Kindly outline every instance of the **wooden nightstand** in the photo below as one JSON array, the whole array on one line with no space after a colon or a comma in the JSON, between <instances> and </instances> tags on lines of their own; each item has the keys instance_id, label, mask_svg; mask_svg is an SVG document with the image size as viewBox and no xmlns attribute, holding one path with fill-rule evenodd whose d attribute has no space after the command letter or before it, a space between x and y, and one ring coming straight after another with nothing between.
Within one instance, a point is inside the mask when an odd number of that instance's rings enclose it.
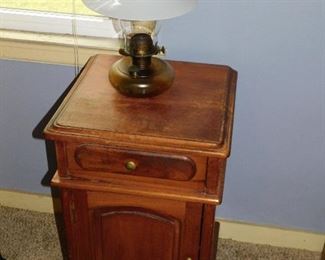
<instances>
[{"instance_id":1,"label":"wooden nightstand","mask_svg":"<svg viewBox=\"0 0 325 260\"><path fill-rule=\"evenodd\" d=\"M219 229L215 225L215 209L222 199L226 160L230 151L236 80L237 73L229 67L185 62L171 62L176 74L175 82L168 91L154 98L138 99L125 97L117 93L110 85L107 75L110 65L120 57L115 56L99 55L91 58L62 104L45 129L46 138L55 141L58 164L57 172L52 180L52 185L58 187L60 192L70 259L141 260L209 260L215 258L215 247L213 237Z\"/></svg>"}]
</instances>

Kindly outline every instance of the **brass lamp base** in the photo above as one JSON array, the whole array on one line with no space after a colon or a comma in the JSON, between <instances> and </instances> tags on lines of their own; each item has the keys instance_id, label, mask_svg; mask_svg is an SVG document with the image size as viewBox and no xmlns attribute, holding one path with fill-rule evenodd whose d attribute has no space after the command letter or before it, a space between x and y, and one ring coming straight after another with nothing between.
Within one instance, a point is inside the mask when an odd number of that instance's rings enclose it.
<instances>
[{"instance_id":1,"label":"brass lamp base","mask_svg":"<svg viewBox=\"0 0 325 260\"><path fill-rule=\"evenodd\" d=\"M134 97L149 97L157 95L163 92L169 88L172 84L174 79L174 72L172 67L166 62L160 59L156 58L152 58L150 68L150 76L143 77L139 76L133 77L130 73L130 69L129 69L132 65L132 57L123 57L123 58L114 63L111 68L109 72L109 79L113 87L119 92L124 95Z\"/></svg>"}]
</instances>

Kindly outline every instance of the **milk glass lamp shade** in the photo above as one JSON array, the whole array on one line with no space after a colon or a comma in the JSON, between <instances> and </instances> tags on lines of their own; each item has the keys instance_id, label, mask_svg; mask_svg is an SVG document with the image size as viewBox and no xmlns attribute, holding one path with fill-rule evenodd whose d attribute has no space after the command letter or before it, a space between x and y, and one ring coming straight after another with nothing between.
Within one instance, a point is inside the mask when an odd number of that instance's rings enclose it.
<instances>
[{"instance_id":1,"label":"milk glass lamp shade","mask_svg":"<svg viewBox=\"0 0 325 260\"><path fill-rule=\"evenodd\" d=\"M83 0L84 4L89 8L94 11L105 16L118 19L127 20L136 20L141 21L160 20L167 19L175 17L180 16L192 10L196 6L197 0Z\"/></svg>"}]
</instances>

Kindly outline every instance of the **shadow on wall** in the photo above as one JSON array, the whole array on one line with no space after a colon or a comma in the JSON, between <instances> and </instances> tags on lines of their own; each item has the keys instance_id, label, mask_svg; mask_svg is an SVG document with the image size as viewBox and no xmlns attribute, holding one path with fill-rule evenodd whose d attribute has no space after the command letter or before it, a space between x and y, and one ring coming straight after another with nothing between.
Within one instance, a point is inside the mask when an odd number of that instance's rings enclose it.
<instances>
[{"instance_id":1,"label":"shadow on wall","mask_svg":"<svg viewBox=\"0 0 325 260\"><path fill-rule=\"evenodd\" d=\"M53 206L55 218L56 225L58 233L63 259L68 259L67 242L65 238L64 231L64 221L62 213L62 206L60 200L60 194L59 190L55 187L51 187L51 194L53 202ZM43 117L33 130L32 134L33 138L40 139L44 140L44 130L47 125L75 83L78 79L83 69L82 69L72 82L69 85L58 99L49 110ZM41 181L41 185L49 187L51 180L57 169L56 154L54 142L49 140L45 140L46 152L47 159L48 169Z\"/></svg>"},{"instance_id":2,"label":"shadow on wall","mask_svg":"<svg viewBox=\"0 0 325 260\"><path fill-rule=\"evenodd\" d=\"M79 77L80 73L81 75L82 69L80 72L70 84L58 99L35 127L32 133L33 138L40 139L44 140L44 133L43 133L46 126L53 116L65 98L68 93ZM56 154L55 149L54 142L49 140L45 140L46 152L48 166L48 170L45 174L40 183L44 186L50 186L50 182L57 168L56 159Z\"/></svg>"},{"instance_id":3,"label":"shadow on wall","mask_svg":"<svg viewBox=\"0 0 325 260\"><path fill-rule=\"evenodd\" d=\"M62 253L63 259L68 259L67 243L65 239L64 230L64 221L62 213L62 206L60 200L60 193L58 189L54 187L51 187L51 194L53 202L53 206L56 224ZM71 89L78 79L83 70L83 68L75 78L64 91L62 94L43 117L35 127L32 132L32 138L44 140L44 130L47 125ZM56 155L55 147L54 142L49 140L45 140L46 154L47 159L48 169L41 181L41 185L45 186L50 187L51 180L57 170ZM0 255L0 260L2 260L1 257Z\"/></svg>"}]
</instances>

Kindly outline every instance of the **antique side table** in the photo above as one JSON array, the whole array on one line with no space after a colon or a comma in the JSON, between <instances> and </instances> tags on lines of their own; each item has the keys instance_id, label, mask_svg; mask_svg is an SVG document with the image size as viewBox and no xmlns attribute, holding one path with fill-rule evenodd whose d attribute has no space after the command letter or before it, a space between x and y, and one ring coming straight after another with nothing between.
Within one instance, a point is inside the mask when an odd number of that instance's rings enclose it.
<instances>
[{"instance_id":1,"label":"antique side table","mask_svg":"<svg viewBox=\"0 0 325 260\"><path fill-rule=\"evenodd\" d=\"M107 74L112 63L117 60L118 56L98 55L90 59L78 79L45 129L45 138L54 141L57 155L58 170L52 180L52 186L59 187L68 248L69 259L128 260L208 260L215 258L216 245L213 238L218 232L218 224L215 224L215 209L222 199L226 160L230 152L236 82L237 72L226 66L179 62L170 62L175 70L175 82L168 91L156 97L140 99L125 97L116 92L110 85Z\"/></svg>"}]
</instances>

